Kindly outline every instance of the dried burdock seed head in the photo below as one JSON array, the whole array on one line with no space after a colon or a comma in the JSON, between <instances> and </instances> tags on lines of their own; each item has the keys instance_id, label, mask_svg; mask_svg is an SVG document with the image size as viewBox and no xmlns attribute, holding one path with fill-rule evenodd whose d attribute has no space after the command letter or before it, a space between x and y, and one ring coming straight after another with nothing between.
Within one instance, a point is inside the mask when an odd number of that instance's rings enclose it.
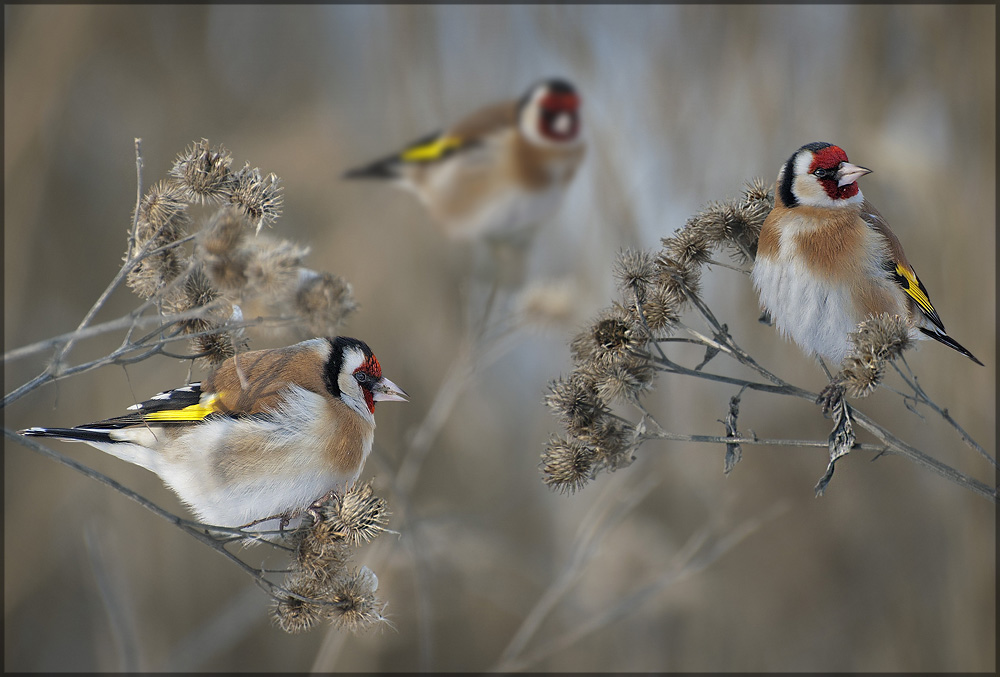
<instances>
[{"instance_id":1,"label":"dried burdock seed head","mask_svg":"<svg viewBox=\"0 0 1000 677\"><path fill-rule=\"evenodd\" d=\"M594 373L594 383L598 394L605 402L631 402L636 400L642 392L649 389L652 382L654 371L647 361L640 358L632 357L601 368Z\"/></svg>"},{"instance_id":2,"label":"dried burdock seed head","mask_svg":"<svg viewBox=\"0 0 1000 677\"><path fill-rule=\"evenodd\" d=\"M299 271L302 261L309 251L309 247L301 247L289 241L277 241L261 236L254 240L253 247L248 247L249 255L245 270L248 292L275 299L289 295L299 282Z\"/></svg>"},{"instance_id":3,"label":"dried burdock seed head","mask_svg":"<svg viewBox=\"0 0 1000 677\"><path fill-rule=\"evenodd\" d=\"M181 189L165 181L160 181L150 187L140 201L137 218L136 238L132 248L126 255L133 258L152 238L151 249L174 242L184 236L191 223L191 219L187 212L188 204Z\"/></svg>"},{"instance_id":4,"label":"dried burdock seed head","mask_svg":"<svg viewBox=\"0 0 1000 677\"><path fill-rule=\"evenodd\" d=\"M748 201L744 199L710 203L707 208L688 220L685 228L699 233L714 245L723 244L732 248L734 257L745 262L756 249L756 244L763 221L769 211L760 201Z\"/></svg>"},{"instance_id":5,"label":"dried burdock seed head","mask_svg":"<svg viewBox=\"0 0 1000 677\"><path fill-rule=\"evenodd\" d=\"M606 405L599 397L593 383L577 372L573 372L567 379L560 378L549 383L549 391L545 398L546 405L559 417L571 433L580 434L608 415L609 411Z\"/></svg>"},{"instance_id":6,"label":"dried burdock seed head","mask_svg":"<svg viewBox=\"0 0 1000 677\"><path fill-rule=\"evenodd\" d=\"M219 293L203 270L195 268L188 275L181 285L163 301L163 310L169 314L179 314L205 307L219 298ZM228 308L208 310L203 315L178 321L185 333L193 333L205 330L220 323L230 312Z\"/></svg>"},{"instance_id":7,"label":"dried burdock seed head","mask_svg":"<svg viewBox=\"0 0 1000 677\"><path fill-rule=\"evenodd\" d=\"M902 316L886 313L881 313L867 318L859 324L857 330L848 336L853 345L853 355L873 355L882 359L891 360L895 358L912 345L909 323Z\"/></svg>"},{"instance_id":8,"label":"dried burdock seed head","mask_svg":"<svg viewBox=\"0 0 1000 677\"><path fill-rule=\"evenodd\" d=\"M314 335L333 335L349 315L357 309L357 303L353 296L352 286L344 278L328 273L319 273L303 268L299 270L298 286L295 292L294 302L296 311L303 317L310 332Z\"/></svg>"},{"instance_id":9,"label":"dried burdock seed head","mask_svg":"<svg viewBox=\"0 0 1000 677\"><path fill-rule=\"evenodd\" d=\"M657 271L653 257L648 251L627 248L619 251L613 267L613 273L619 284L620 289L629 301L636 299L641 302L646 298L649 287L653 284Z\"/></svg>"},{"instance_id":10,"label":"dried burdock seed head","mask_svg":"<svg viewBox=\"0 0 1000 677\"><path fill-rule=\"evenodd\" d=\"M253 168L246 164L241 170L234 175L234 179L231 183L228 198L230 203L239 207L254 226L258 233L264 225L268 225L280 215L283 198L281 193L280 180L273 172L264 178L258 168Z\"/></svg>"},{"instance_id":11,"label":"dried burdock seed head","mask_svg":"<svg viewBox=\"0 0 1000 677\"><path fill-rule=\"evenodd\" d=\"M647 299L642 305L643 316L653 336L659 338L667 336L675 329L680 319L680 313L685 303L684 298L677 293L675 289L668 289L661 285L652 289ZM636 319L641 322L641 317Z\"/></svg>"},{"instance_id":12,"label":"dried burdock seed head","mask_svg":"<svg viewBox=\"0 0 1000 677\"><path fill-rule=\"evenodd\" d=\"M845 359L839 379L852 397L866 397L876 390L884 376L887 362L895 359L912 344L909 325L905 319L897 315L883 313L868 318L860 323L857 330L849 335L853 347L852 351Z\"/></svg>"},{"instance_id":13,"label":"dried burdock seed head","mask_svg":"<svg viewBox=\"0 0 1000 677\"><path fill-rule=\"evenodd\" d=\"M850 355L845 359L843 368L839 376L839 382L845 387L848 394L853 397L860 398L866 397L876 390L885 375L885 361L869 354L864 356Z\"/></svg>"},{"instance_id":14,"label":"dried burdock seed head","mask_svg":"<svg viewBox=\"0 0 1000 677\"><path fill-rule=\"evenodd\" d=\"M226 206L217 210L207 222L199 235L199 244L209 255L220 256L231 255L240 245L244 240L249 226L244 215L236 207Z\"/></svg>"},{"instance_id":15,"label":"dried burdock seed head","mask_svg":"<svg viewBox=\"0 0 1000 677\"><path fill-rule=\"evenodd\" d=\"M316 511L319 518L316 528L328 530L332 538L338 538L355 547L372 540L385 530L389 515L385 500L373 495L373 490L370 484L350 486L343 494L333 494L330 499L319 506Z\"/></svg>"},{"instance_id":16,"label":"dried burdock seed head","mask_svg":"<svg viewBox=\"0 0 1000 677\"><path fill-rule=\"evenodd\" d=\"M351 548L343 539L337 538L329 528L320 521L297 531L296 540L295 562L300 569L311 577L321 580L326 580L340 573L345 567L351 556Z\"/></svg>"},{"instance_id":17,"label":"dried burdock seed head","mask_svg":"<svg viewBox=\"0 0 1000 677\"><path fill-rule=\"evenodd\" d=\"M760 177L755 177L746 184L744 191L744 199L748 205L760 205L764 207L769 211L773 207L774 201L773 184Z\"/></svg>"},{"instance_id":18,"label":"dried burdock seed head","mask_svg":"<svg viewBox=\"0 0 1000 677\"><path fill-rule=\"evenodd\" d=\"M234 178L230 170L232 158L229 152L223 147L211 148L207 139L203 139L185 149L183 153L179 154L169 174L174 179L173 183L182 190L184 195L189 202L203 204L208 201L220 202L226 199L231 192Z\"/></svg>"},{"instance_id":19,"label":"dried burdock seed head","mask_svg":"<svg viewBox=\"0 0 1000 677\"><path fill-rule=\"evenodd\" d=\"M577 366L586 366L593 362L602 365L612 364L625 358L634 352L643 348L645 344L645 330L636 322L634 314L619 304L614 304L609 308L602 310L591 327L577 335L570 344L571 353Z\"/></svg>"},{"instance_id":20,"label":"dried burdock seed head","mask_svg":"<svg viewBox=\"0 0 1000 677\"><path fill-rule=\"evenodd\" d=\"M185 267L179 252L175 249L168 249L161 252L145 257L129 271L126 277L126 283L138 296L144 299L151 298L179 275Z\"/></svg>"},{"instance_id":21,"label":"dried burdock seed head","mask_svg":"<svg viewBox=\"0 0 1000 677\"><path fill-rule=\"evenodd\" d=\"M544 484L562 493L575 493L593 478L598 453L591 447L574 440L554 436L549 441L541 458L540 468L542 472Z\"/></svg>"},{"instance_id":22,"label":"dried burdock seed head","mask_svg":"<svg viewBox=\"0 0 1000 677\"><path fill-rule=\"evenodd\" d=\"M665 252L661 252L656 261L658 268L657 284L661 292L671 298L683 299L685 306L689 295L698 293L700 286L700 269L698 265L689 261L685 263L671 258Z\"/></svg>"},{"instance_id":23,"label":"dried burdock seed head","mask_svg":"<svg viewBox=\"0 0 1000 677\"><path fill-rule=\"evenodd\" d=\"M212 332L197 335L190 339L191 349L194 354L199 356L199 364L204 367L215 367L236 354L236 349L231 332Z\"/></svg>"},{"instance_id":24,"label":"dried burdock seed head","mask_svg":"<svg viewBox=\"0 0 1000 677\"><path fill-rule=\"evenodd\" d=\"M378 585L378 580L374 573L365 566L353 572L346 572L334 578L325 597L335 606L325 608L327 616L337 627L347 629L353 632L369 627L373 624L386 621L383 614L384 606L375 596Z\"/></svg>"},{"instance_id":25,"label":"dried burdock seed head","mask_svg":"<svg viewBox=\"0 0 1000 677\"><path fill-rule=\"evenodd\" d=\"M693 228L681 228L674 236L660 239L665 257L676 261L683 265L701 265L707 262L711 257L711 252L713 244L705 233L701 230Z\"/></svg>"},{"instance_id":26,"label":"dried burdock seed head","mask_svg":"<svg viewBox=\"0 0 1000 677\"><path fill-rule=\"evenodd\" d=\"M272 607L272 618L281 629L288 633L298 633L310 629L327 615L327 609L324 605L303 600L291 595L282 595L276 599ZM327 595L322 581L307 575L297 574L288 578L284 587L295 594L315 600L323 600Z\"/></svg>"}]
</instances>

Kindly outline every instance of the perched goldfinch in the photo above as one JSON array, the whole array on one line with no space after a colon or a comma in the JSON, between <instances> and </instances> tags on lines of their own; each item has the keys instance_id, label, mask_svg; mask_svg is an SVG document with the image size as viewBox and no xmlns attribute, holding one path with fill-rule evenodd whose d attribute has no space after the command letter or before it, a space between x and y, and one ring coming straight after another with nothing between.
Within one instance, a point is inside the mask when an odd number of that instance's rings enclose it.
<instances>
[{"instance_id":1,"label":"perched goldfinch","mask_svg":"<svg viewBox=\"0 0 1000 677\"><path fill-rule=\"evenodd\" d=\"M906 318L912 327L911 338L933 338L982 365L980 361L948 334L924 287L907 259L899 240L879 213L863 196L856 181L871 170L849 163L845 151L830 143L810 143L797 150L780 169L775 187L775 205L762 226L752 278L763 308L769 313L778 329L809 353L841 363L851 348L848 336L869 315L886 312Z\"/></svg>"},{"instance_id":2,"label":"perched goldfinch","mask_svg":"<svg viewBox=\"0 0 1000 677\"><path fill-rule=\"evenodd\" d=\"M448 234L458 239L517 237L550 218L561 204L564 194L584 156L584 142L581 136L580 98L573 86L564 80L552 79L534 84L520 100L500 103L479 110L446 131L433 133L405 147L402 151L345 173L343 178L388 180L415 193Z\"/></svg>"},{"instance_id":3,"label":"perched goldfinch","mask_svg":"<svg viewBox=\"0 0 1000 677\"><path fill-rule=\"evenodd\" d=\"M149 400L129 407L130 414L71 428L30 428L19 432L27 436L44 436L83 442L156 473L186 503L204 524L236 528L273 517L288 519L331 491L355 482L373 445L375 401L406 400L406 393L381 375L381 367L367 344L351 337L315 338L285 348L251 351L229 359L203 381L157 394ZM254 525L256 530L277 529L279 519L269 520Z\"/></svg>"}]
</instances>

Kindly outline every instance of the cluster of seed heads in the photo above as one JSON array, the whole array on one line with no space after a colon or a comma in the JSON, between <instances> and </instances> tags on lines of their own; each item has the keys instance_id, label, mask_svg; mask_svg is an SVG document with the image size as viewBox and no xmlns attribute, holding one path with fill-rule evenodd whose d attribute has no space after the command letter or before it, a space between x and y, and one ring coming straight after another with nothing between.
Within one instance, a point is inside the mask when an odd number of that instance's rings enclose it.
<instances>
[{"instance_id":1,"label":"cluster of seed heads","mask_svg":"<svg viewBox=\"0 0 1000 677\"><path fill-rule=\"evenodd\" d=\"M232 156L223 146L212 148L205 139L191 145L177 157L166 179L153 184L139 202L124 259L131 266L126 282L140 298L153 300L164 313L180 316L175 325L178 331L191 337L191 351L209 366L231 357L242 342L241 333L231 326L242 319L241 306L258 303L263 309L287 316L289 312L308 336L332 335L357 306L349 283L338 276L311 270L302 265L309 248L260 234L261 227L272 225L281 213L282 197L279 178L248 165L235 172L231 170ZM196 223L192 207L212 204L216 208Z\"/></svg>"},{"instance_id":2,"label":"cluster of seed heads","mask_svg":"<svg viewBox=\"0 0 1000 677\"><path fill-rule=\"evenodd\" d=\"M551 382L545 402L564 426L563 434L550 438L540 464L544 483L560 491L573 493L602 471L613 471L632 463L639 440L634 424L613 411L614 406L633 402L650 389L657 369L656 341L670 336L676 330L680 318L700 289L702 267L711 261L714 250L726 249L737 263L745 264L753 260L761 226L773 206L773 194L762 180L756 179L748 184L740 198L721 203L713 203L697 214L672 236L662 239L660 251L626 250L619 252L613 270L620 298L599 313L590 326L579 333L569 344L574 367L570 375Z\"/></svg>"},{"instance_id":3,"label":"cluster of seed heads","mask_svg":"<svg viewBox=\"0 0 1000 677\"><path fill-rule=\"evenodd\" d=\"M386 620L383 614L385 604L375 597L378 581L374 573L365 567L351 568L349 564L353 549L369 542L385 530L389 514L384 499L374 496L371 485L352 486L342 493L333 493L310 508L308 520L292 534L292 541L295 546L295 557L283 587L289 592L278 595L272 608L272 616L276 624L290 634L305 631L324 621L355 632Z\"/></svg>"},{"instance_id":4,"label":"cluster of seed heads","mask_svg":"<svg viewBox=\"0 0 1000 677\"><path fill-rule=\"evenodd\" d=\"M835 379L844 386L848 394L854 397L866 397L876 390L883 379L887 365L911 345L910 329L906 320L898 315L884 313L870 317L859 324L858 329L849 335L853 350L845 359L840 373Z\"/></svg>"}]
</instances>

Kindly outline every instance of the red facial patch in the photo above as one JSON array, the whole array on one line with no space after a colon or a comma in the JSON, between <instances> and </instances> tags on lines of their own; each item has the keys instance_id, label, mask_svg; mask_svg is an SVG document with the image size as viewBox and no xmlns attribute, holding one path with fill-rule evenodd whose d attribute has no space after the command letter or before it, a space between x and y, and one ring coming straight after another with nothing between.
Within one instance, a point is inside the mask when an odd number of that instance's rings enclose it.
<instances>
[{"instance_id":1,"label":"red facial patch","mask_svg":"<svg viewBox=\"0 0 1000 677\"><path fill-rule=\"evenodd\" d=\"M544 110L551 111L575 111L579 106L579 98L576 94L562 93L550 93L543 98L541 102L541 106Z\"/></svg>"},{"instance_id":2,"label":"red facial patch","mask_svg":"<svg viewBox=\"0 0 1000 677\"><path fill-rule=\"evenodd\" d=\"M809 170L810 175L817 169L822 168L835 172L839 167L841 163L848 161L847 155L840 147L832 145L815 152ZM838 181L832 178L821 179L817 178L831 200L846 199L853 197L858 193L859 188L856 182L843 186L838 186Z\"/></svg>"},{"instance_id":3,"label":"red facial patch","mask_svg":"<svg viewBox=\"0 0 1000 677\"><path fill-rule=\"evenodd\" d=\"M366 374L369 378L368 382L361 384L361 389L370 412L374 415L374 399L370 384L379 381L382 376L381 368L379 363L375 356L371 355L365 359L361 366L356 369L354 373L356 374L360 372Z\"/></svg>"}]
</instances>

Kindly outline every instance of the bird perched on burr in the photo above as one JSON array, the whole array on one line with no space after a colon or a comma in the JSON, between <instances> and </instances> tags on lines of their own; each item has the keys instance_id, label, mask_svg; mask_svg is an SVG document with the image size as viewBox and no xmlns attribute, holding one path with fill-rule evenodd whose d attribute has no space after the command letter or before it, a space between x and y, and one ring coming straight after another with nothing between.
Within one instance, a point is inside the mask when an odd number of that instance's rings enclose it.
<instances>
[{"instance_id":1,"label":"bird perched on burr","mask_svg":"<svg viewBox=\"0 0 1000 677\"><path fill-rule=\"evenodd\" d=\"M907 259L899 240L880 213L863 196L856 180L872 171L849 162L846 154L839 146L820 142L803 145L781 167L775 184L775 205L762 226L752 278L763 308L770 314L780 332L795 341L805 352L841 363L852 348L848 337L867 316L879 313L897 314L909 321L911 338L932 338L956 350L980 365L980 361L948 334L925 288Z\"/></svg>"},{"instance_id":2,"label":"bird perched on burr","mask_svg":"<svg viewBox=\"0 0 1000 677\"><path fill-rule=\"evenodd\" d=\"M546 79L532 86L519 100L502 102L480 109L446 130L427 135L393 154L345 173L343 178L387 180L414 193L449 235L459 239L522 237L555 213L584 156L585 146L581 133L580 96L570 83L561 79Z\"/></svg>"},{"instance_id":3,"label":"bird perched on burr","mask_svg":"<svg viewBox=\"0 0 1000 677\"><path fill-rule=\"evenodd\" d=\"M347 337L316 338L283 348L252 351L231 357L204 380L160 393L148 400L129 407L129 414L71 428L30 428L19 432L23 435L52 437L85 443L156 473L203 522L214 526L239 527L253 524L256 530L273 529L330 492L356 482L373 444L375 401L407 400L407 394L382 375L379 363L366 342Z\"/></svg>"}]
</instances>

